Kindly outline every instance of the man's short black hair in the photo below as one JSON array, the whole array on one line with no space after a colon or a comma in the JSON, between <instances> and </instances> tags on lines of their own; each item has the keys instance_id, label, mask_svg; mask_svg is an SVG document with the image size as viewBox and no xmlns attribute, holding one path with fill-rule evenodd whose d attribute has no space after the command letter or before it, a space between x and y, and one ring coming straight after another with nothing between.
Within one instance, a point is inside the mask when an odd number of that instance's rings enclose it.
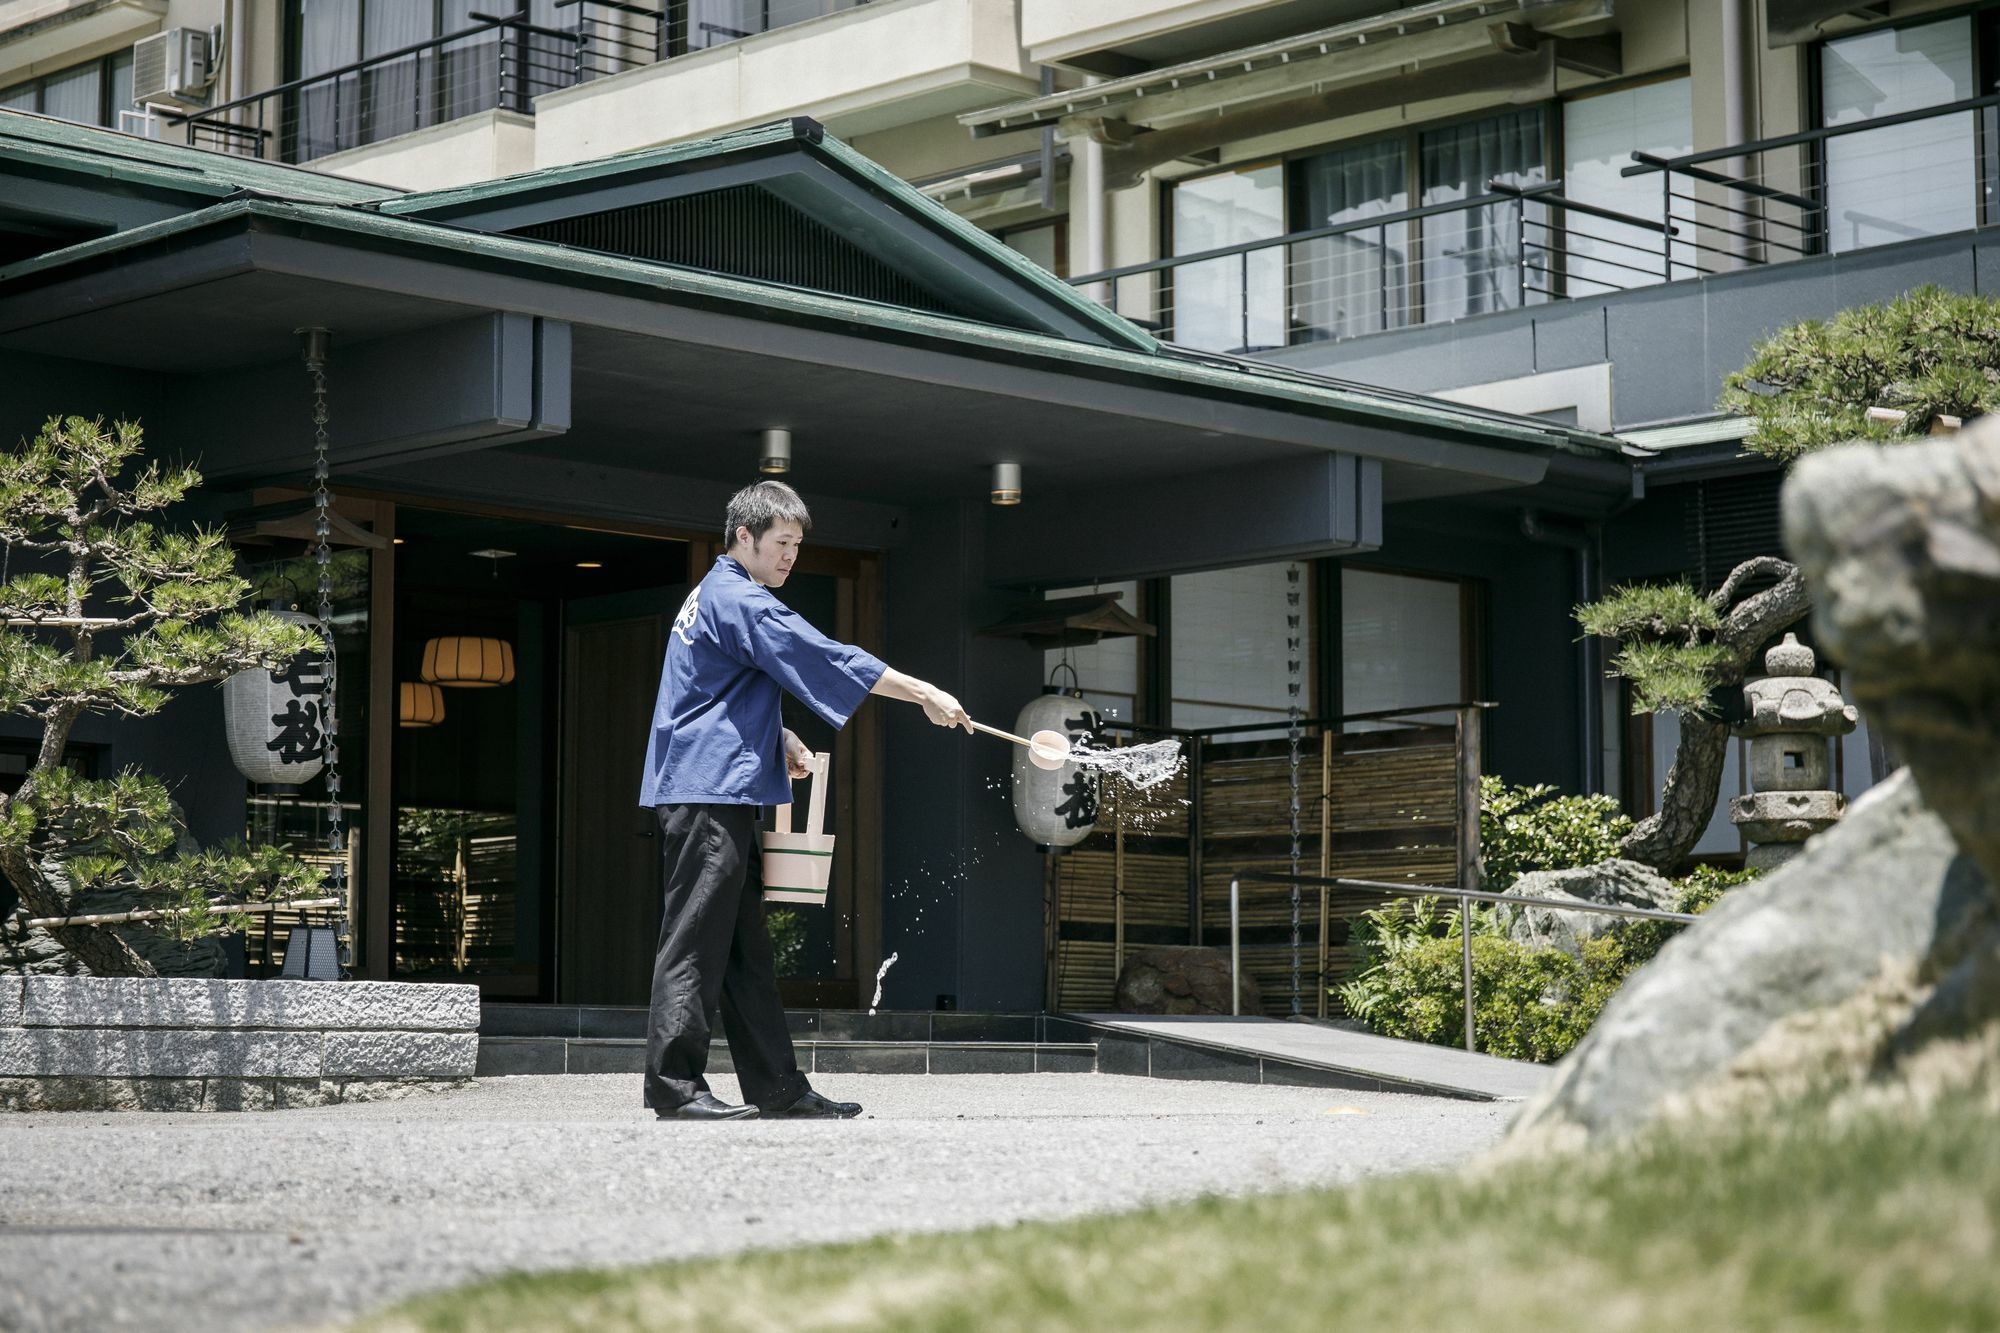
<instances>
[{"instance_id":1,"label":"man's short black hair","mask_svg":"<svg viewBox=\"0 0 2000 1333\"><path fill-rule=\"evenodd\" d=\"M809 510L795 490L785 483L768 479L759 481L739 491L730 501L726 512L725 546L733 545L739 528L748 529L755 545L778 521L796 522L804 532L813 527Z\"/></svg>"}]
</instances>

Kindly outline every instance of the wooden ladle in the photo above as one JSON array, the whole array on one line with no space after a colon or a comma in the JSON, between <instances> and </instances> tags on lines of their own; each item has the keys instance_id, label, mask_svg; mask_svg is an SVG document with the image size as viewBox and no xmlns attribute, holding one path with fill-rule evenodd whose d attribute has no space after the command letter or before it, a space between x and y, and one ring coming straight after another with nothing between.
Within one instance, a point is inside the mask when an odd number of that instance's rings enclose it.
<instances>
[{"instance_id":1,"label":"wooden ladle","mask_svg":"<svg viewBox=\"0 0 2000 1333\"><path fill-rule=\"evenodd\" d=\"M1030 761L1038 767L1047 770L1059 770L1069 761L1071 742L1065 734L1052 730L1038 730L1030 739L971 720L970 725L977 730L1026 747L1030 753Z\"/></svg>"}]
</instances>

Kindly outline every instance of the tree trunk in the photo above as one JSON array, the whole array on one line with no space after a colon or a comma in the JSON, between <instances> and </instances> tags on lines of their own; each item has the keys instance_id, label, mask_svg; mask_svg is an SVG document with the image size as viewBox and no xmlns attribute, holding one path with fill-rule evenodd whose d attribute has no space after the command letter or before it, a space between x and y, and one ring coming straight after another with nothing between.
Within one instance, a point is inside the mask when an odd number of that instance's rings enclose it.
<instances>
[{"instance_id":1,"label":"tree trunk","mask_svg":"<svg viewBox=\"0 0 2000 1333\"><path fill-rule=\"evenodd\" d=\"M1619 857L1648 865L1670 875L1698 842L1716 807L1730 732L1726 723L1682 713L1679 744L1663 788L1657 813L1639 822L1620 842ZM1758 652L1770 639L1804 619L1812 607L1802 573L1790 563L1775 557L1758 557L1735 567L1709 600L1726 615L1714 639L1727 653L1715 671L1716 688L1739 688ZM1759 574L1779 575L1779 583L1732 606L1731 602L1742 583Z\"/></svg>"},{"instance_id":2,"label":"tree trunk","mask_svg":"<svg viewBox=\"0 0 2000 1333\"><path fill-rule=\"evenodd\" d=\"M1658 811L1637 824L1620 842L1619 856L1670 873L1699 840L1714 811L1727 754L1729 730L1726 725L1709 719L1683 715L1675 758L1662 789Z\"/></svg>"},{"instance_id":3,"label":"tree trunk","mask_svg":"<svg viewBox=\"0 0 2000 1333\"><path fill-rule=\"evenodd\" d=\"M158 971L111 930L100 927L53 927L49 933L96 976L153 977ZM51 917L70 915L70 906L41 873L31 854L22 848L0 852L0 871L14 888L32 916Z\"/></svg>"}]
</instances>

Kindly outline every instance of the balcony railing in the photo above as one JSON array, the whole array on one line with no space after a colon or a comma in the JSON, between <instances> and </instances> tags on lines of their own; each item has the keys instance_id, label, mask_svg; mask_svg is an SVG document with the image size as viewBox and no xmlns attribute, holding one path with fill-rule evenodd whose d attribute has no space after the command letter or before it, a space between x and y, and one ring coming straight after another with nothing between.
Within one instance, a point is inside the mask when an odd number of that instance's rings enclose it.
<instances>
[{"instance_id":1,"label":"balcony railing","mask_svg":"<svg viewBox=\"0 0 2000 1333\"><path fill-rule=\"evenodd\" d=\"M518 14L504 17L473 15L480 21L464 29L386 52L186 116L190 143L246 156L301 162L384 140L495 108L530 113L533 97L574 82L576 33L534 25Z\"/></svg>"},{"instance_id":2,"label":"balcony railing","mask_svg":"<svg viewBox=\"0 0 2000 1333\"><path fill-rule=\"evenodd\" d=\"M870 0L653 0L557 0L558 9L574 10L578 83L725 45L783 27L863 7Z\"/></svg>"},{"instance_id":3,"label":"balcony railing","mask_svg":"<svg viewBox=\"0 0 2000 1333\"><path fill-rule=\"evenodd\" d=\"M1624 176L1658 176L1661 204L1649 215L1607 208L1567 196L1561 180L1520 186L1491 180L1481 195L1069 278L1119 313L1184 346L1240 354L1345 338L1654 284L1989 225L2000 219L2000 94L1934 107L1668 159L1637 153Z\"/></svg>"},{"instance_id":4,"label":"balcony railing","mask_svg":"<svg viewBox=\"0 0 2000 1333\"><path fill-rule=\"evenodd\" d=\"M475 113L499 108L531 114L535 97L550 91L723 45L778 28L863 7L864 0L556 0L565 27L536 26L524 11L502 16L473 13L474 23L464 29L360 60L174 120L188 124L191 143L240 155L302 162L395 137Z\"/></svg>"}]
</instances>

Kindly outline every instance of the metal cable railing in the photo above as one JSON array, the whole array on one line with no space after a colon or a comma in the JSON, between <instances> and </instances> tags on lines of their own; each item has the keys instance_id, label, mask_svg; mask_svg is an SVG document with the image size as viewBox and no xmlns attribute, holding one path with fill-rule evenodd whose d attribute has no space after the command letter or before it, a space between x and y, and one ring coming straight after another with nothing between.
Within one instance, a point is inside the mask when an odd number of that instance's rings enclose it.
<instances>
[{"instance_id":1,"label":"metal cable railing","mask_svg":"<svg viewBox=\"0 0 2000 1333\"><path fill-rule=\"evenodd\" d=\"M1617 290L1665 281L1665 222L1567 198L1560 181L1518 186L1495 180L1480 195L1073 277L1068 281L1105 301L1114 311L1186 347L1239 354L1350 337L1528 305L1571 295Z\"/></svg>"},{"instance_id":2,"label":"metal cable railing","mask_svg":"<svg viewBox=\"0 0 2000 1333\"><path fill-rule=\"evenodd\" d=\"M1668 158L1637 152L1623 176L1659 176L1663 216L1671 228L1665 242L1667 270L1676 279L1968 230L1995 222L1990 190L2000 174L2000 93Z\"/></svg>"}]
</instances>

